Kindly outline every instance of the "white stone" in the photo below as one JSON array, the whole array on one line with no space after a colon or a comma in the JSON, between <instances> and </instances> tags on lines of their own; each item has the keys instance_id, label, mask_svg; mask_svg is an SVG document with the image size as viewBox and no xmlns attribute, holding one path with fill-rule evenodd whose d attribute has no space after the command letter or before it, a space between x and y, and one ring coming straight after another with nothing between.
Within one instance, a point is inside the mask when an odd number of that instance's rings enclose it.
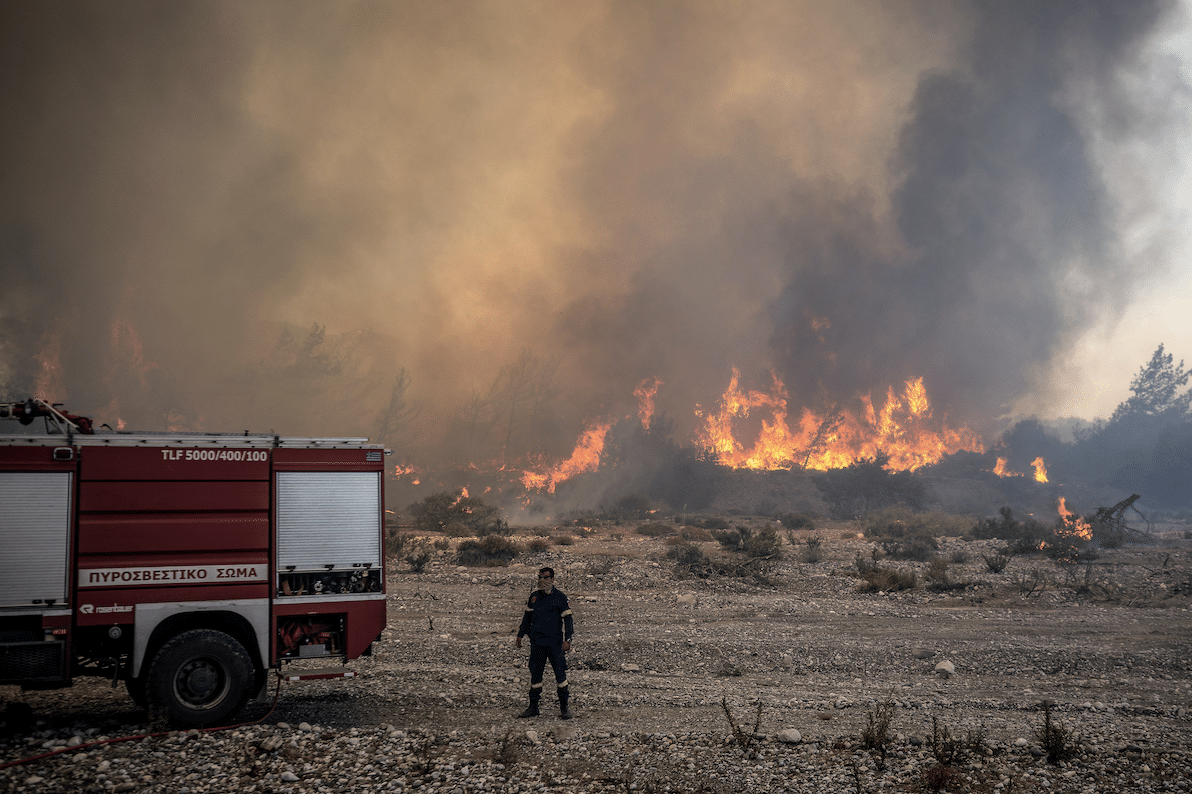
<instances>
[{"instance_id":1,"label":"white stone","mask_svg":"<svg viewBox=\"0 0 1192 794\"><path fill-rule=\"evenodd\" d=\"M802 741L801 732L793 728L788 728L779 732L776 737L779 741L788 744L796 744Z\"/></svg>"},{"instance_id":2,"label":"white stone","mask_svg":"<svg viewBox=\"0 0 1192 794\"><path fill-rule=\"evenodd\" d=\"M938 663L934 668L936 673L945 678L949 678L955 674L955 665L950 661L946 659Z\"/></svg>"},{"instance_id":3,"label":"white stone","mask_svg":"<svg viewBox=\"0 0 1192 794\"><path fill-rule=\"evenodd\" d=\"M294 773L290 771L285 771L281 773L280 777L283 782L295 782L299 781L299 777Z\"/></svg>"}]
</instances>

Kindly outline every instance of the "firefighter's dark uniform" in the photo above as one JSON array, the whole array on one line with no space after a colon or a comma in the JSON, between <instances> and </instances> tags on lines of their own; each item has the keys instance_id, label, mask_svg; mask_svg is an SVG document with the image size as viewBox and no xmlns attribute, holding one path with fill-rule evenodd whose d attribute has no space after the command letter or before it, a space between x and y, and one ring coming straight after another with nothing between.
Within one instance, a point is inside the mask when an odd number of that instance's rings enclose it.
<instances>
[{"instance_id":1,"label":"firefighter's dark uniform","mask_svg":"<svg viewBox=\"0 0 1192 794\"><path fill-rule=\"evenodd\" d=\"M569 686L566 674L567 667L562 642L571 640L574 630L573 616L566 595L559 589L553 588L548 592L538 589L529 596L524 614L518 632L518 638L529 635L530 639L529 669L531 674L530 705L525 715L530 716L537 713L543 686L543 675L547 659L551 662L556 680L561 713L565 717L571 717L568 706Z\"/></svg>"}]
</instances>

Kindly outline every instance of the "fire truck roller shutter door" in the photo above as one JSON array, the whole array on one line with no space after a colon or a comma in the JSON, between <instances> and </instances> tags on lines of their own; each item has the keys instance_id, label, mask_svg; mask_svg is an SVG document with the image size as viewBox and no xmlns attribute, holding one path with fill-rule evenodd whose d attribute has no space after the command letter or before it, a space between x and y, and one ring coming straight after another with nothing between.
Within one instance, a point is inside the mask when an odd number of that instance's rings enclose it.
<instances>
[{"instance_id":1,"label":"fire truck roller shutter door","mask_svg":"<svg viewBox=\"0 0 1192 794\"><path fill-rule=\"evenodd\" d=\"M241 709L252 692L255 674L249 654L239 642L226 633L209 629L193 629L177 635L165 643L154 658L148 672L146 692L151 712L161 710L173 722L195 726L206 726L221 723Z\"/></svg>"}]
</instances>

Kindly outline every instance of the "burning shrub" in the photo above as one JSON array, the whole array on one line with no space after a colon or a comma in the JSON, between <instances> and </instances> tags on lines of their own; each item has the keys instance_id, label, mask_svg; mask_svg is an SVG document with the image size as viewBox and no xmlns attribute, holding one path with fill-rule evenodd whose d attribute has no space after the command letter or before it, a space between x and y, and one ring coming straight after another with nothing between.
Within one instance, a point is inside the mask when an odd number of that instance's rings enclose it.
<instances>
[{"instance_id":1,"label":"burning shrub","mask_svg":"<svg viewBox=\"0 0 1192 794\"><path fill-rule=\"evenodd\" d=\"M482 537L493 534L508 535L512 533L506 521L500 517L498 507L487 505L480 499L463 495L461 490L433 494L410 506L415 528L419 532L444 531L456 536L471 535Z\"/></svg>"},{"instance_id":2,"label":"burning shrub","mask_svg":"<svg viewBox=\"0 0 1192 794\"><path fill-rule=\"evenodd\" d=\"M505 566L520 553L519 547L507 538L497 535L487 535L477 540L468 540L460 543L457 552L457 558L458 564L470 567L501 567Z\"/></svg>"}]
</instances>

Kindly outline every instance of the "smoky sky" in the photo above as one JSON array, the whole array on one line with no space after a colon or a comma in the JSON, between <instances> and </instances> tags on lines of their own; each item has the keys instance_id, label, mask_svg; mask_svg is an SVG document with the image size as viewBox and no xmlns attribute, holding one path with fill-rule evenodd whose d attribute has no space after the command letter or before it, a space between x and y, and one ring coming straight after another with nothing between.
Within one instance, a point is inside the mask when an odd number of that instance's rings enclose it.
<instances>
[{"instance_id":1,"label":"smoky sky","mask_svg":"<svg viewBox=\"0 0 1192 794\"><path fill-rule=\"evenodd\" d=\"M572 441L585 419L633 411L632 389L647 376L662 380L657 403L684 435L724 389L735 365L748 387L765 388L773 369L798 403L816 408L923 376L938 408L979 428L1038 383L1040 370L1113 304L1128 298L1139 267L1122 256L1120 219L1098 166L1082 101L1093 96L1120 141L1147 134L1130 121L1142 111L1118 80L1172 15L1169 3L596 2L550 3L83 2L70 4L5 4L0 11L0 269L0 382L12 395L40 387L75 409L155 430L172 410L205 429L267 429L326 434L365 432L382 392L338 381L339 394L261 375L284 330L324 326L329 339L354 340L351 378L374 384L405 368L427 448L463 405L525 351L560 365L554 427Z\"/></svg>"}]
</instances>

